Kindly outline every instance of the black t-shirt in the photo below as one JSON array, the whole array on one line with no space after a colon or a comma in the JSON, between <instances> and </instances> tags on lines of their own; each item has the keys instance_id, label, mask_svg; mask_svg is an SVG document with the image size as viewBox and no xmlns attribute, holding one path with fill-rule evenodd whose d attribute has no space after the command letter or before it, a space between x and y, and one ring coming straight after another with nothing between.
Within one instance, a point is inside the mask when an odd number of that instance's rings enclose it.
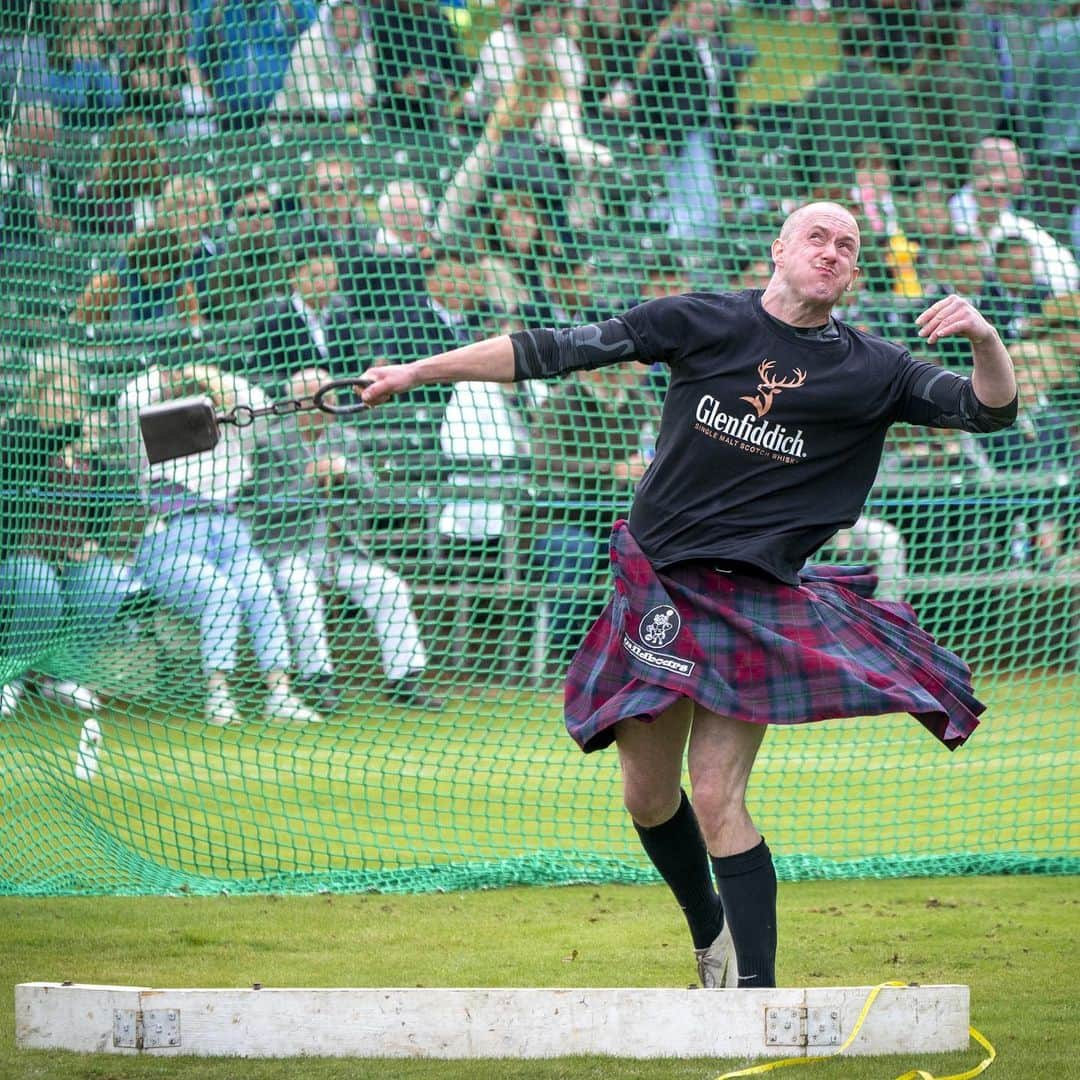
<instances>
[{"instance_id":1,"label":"black t-shirt","mask_svg":"<svg viewBox=\"0 0 1080 1080\"><path fill-rule=\"evenodd\" d=\"M835 333L808 335L770 317L762 307L758 290L731 294L688 294L645 302L611 321L579 332L574 347L561 344L561 370L631 360L667 363L671 373L653 462L637 487L630 518L631 531L650 561L659 569L687 561L736 561L749 564L792 584L805 560L839 529L855 523L875 478L887 429L895 421L984 432L1009 425L1016 408L989 409L977 401L968 379L914 358L905 349L834 320ZM549 364L555 353L541 349L530 373L556 374Z\"/></svg>"}]
</instances>

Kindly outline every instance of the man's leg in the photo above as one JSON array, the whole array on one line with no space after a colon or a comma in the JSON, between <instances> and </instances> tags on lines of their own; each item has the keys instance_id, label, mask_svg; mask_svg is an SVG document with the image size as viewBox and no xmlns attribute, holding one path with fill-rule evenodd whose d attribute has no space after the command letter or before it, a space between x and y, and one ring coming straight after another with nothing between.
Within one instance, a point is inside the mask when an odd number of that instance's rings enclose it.
<instances>
[{"instance_id":1,"label":"man's leg","mask_svg":"<svg viewBox=\"0 0 1080 1080\"><path fill-rule=\"evenodd\" d=\"M767 727L724 718L699 707L696 711L688 758L692 790L716 877L727 926L734 943L740 987L768 987L775 986L776 924L776 878L770 851L755 826L745 805L745 795L750 773Z\"/></svg>"},{"instance_id":2,"label":"man's leg","mask_svg":"<svg viewBox=\"0 0 1080 1080\"><path fill-rule=\"evenodd\" d=\"M712 880L707 849L693 809L681 787L683 756L693 714L693 703L684 698L650 724L632 718L619 722L615 732L622 772L624 801L646 852L674 894L688 922L695 949L706 949L719 934L724 918Z\"/></svg>"}]
</instances>

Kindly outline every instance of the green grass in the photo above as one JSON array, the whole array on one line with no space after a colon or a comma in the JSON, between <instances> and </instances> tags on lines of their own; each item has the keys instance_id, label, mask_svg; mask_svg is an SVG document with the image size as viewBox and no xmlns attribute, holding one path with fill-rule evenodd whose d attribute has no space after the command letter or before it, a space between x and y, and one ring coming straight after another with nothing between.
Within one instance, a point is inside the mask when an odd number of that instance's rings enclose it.
<instances>
[{"instance_id":1,"label":"green grass","mask_svg":"<svg viewBox=\"0 0 1080 1080\"><path fill-rule=\"evenodd\" d=\"M312 891L316 888L397 890L593 880L646 881L648 873L621 806L615 754L581 755L562 731L559 697L553 694L476 691L453 699L445 714L408 714L372 694L323 726L300 730L254 723L224 732L192 718L131 708L102 716L105 748L99 776L88 785L72 775L80 719L30 702L4 729L0 753L0 797L6 810L0 828L0 891L39 893L131 892ZM983 726L966 747L950 755L910 717L834 722L769 732L755 775L751 798L756 818L780 857L783 876L908 874L1009 868L1009 858L1077 856L1069 800L1077 778L1074 675L1045 675L979 681L990 707Z\"/></svg>"},{"instance_id":2,"label":"green grass","mask_svg":"<svg viewBox=\"0 0 1080 1080\"><path fill-rule=\"evenodd\" d=\"M680 986L694 978L685 928L666 890L659 885L500 890L407 897L365 896L0 900L0 985L56 980L165 987L325 986ZM889 979L970 984L972 1023L994 1043L1000 1058L988 1074L998 1080L1067 1080L1080 1075L1075 1059L1080 979L1076 962L1080 903L1074 878L1014 877L784 884L780 892L781 943L780 981L786 985L869 985ZM128 1058L14 1050L13 1011L0 1009L0 1077L24 1080L126 1080L138 1077L173 1077L183 1080L306 1080L364 1077L491 1080L510 1078L706 1080L743 1063L697 1059L648 1062L599 1058L492 1062L174 1059ZM939 1076L963 1072L984 1056L974 1042L966 1053L820 1062L790 1074L823 1080L884 1080L916 1066Z\"/></svg>"}]
</instances>

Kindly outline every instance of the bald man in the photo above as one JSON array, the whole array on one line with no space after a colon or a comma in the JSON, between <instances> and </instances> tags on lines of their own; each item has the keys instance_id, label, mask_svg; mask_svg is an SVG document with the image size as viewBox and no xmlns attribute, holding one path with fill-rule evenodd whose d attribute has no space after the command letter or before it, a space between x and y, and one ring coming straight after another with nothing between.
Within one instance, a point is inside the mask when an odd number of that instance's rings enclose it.
<instances>
[{"instance_id":1,"label":"bald man","mask_svg":"<svg viewBox=\"0 0 1080 1080\"><path fill-rule=\"evenodd\" d=\"M622 771L624 801L646 852L686 913L702 986L775 986L776 880L771 853L746 808L745 791L766 727L844 717L861 718L852 734L873 740L875 717L908 711L950 749L965 742L985 708L974 696L968 666L924 633L908 605L871 600L875 580L862 568L807 569L805 563L829 538L858 519L876 475L887 430L894 421L983 432L1009 426L1018 410L1012 362L997 332L967 300L954 294L931 306L914 320L926 345L957 336L970 342L973 375L964 378L834 318L832 308L857 279L860 236L853 214L837 203L812 203L791 213L771 246L773 273L764 290L690 294L653 299L605 322L563 330L529 329L402 365L368 370L364 400L372 406L427 382L545 378L621 362L668 364L670 377L654 459L637 485L627 521L616 521L611 544L616 594L570 663L565 698L566 727L586 753L615 743ZM680 787L685 757L693 800Z\"/></svg>"}]
</instances>

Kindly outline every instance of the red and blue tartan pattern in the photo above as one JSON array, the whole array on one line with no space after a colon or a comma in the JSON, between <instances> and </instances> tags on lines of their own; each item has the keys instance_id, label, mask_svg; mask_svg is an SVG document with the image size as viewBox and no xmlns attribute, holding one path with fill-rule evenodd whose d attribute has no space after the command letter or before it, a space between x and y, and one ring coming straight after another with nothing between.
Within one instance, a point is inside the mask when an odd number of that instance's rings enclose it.
<instances>
[{"instance_id":1,"label":"red and blue tartan pattern","mask_svg":"<svg viewBox=\"0 0 1080 1080\"><path fill-rule=\"evenodd\" d=\"M613 725L628 716L650 721L683 696L718 714L749 723L790 725L830 719L908 712L952 750L971 735L985 706L974 697L968 665L921 629L909 604L869 600L876 579L863 568L817 567L804 573L799 587L747 574L723 572L700 562L657 573L632 536L624 520L613 529L611 548L615 595L586 637L570 665L565 686L565 718L568 731L586 753L600 749L614 741Z\"/></svg>"}]
</instances>

